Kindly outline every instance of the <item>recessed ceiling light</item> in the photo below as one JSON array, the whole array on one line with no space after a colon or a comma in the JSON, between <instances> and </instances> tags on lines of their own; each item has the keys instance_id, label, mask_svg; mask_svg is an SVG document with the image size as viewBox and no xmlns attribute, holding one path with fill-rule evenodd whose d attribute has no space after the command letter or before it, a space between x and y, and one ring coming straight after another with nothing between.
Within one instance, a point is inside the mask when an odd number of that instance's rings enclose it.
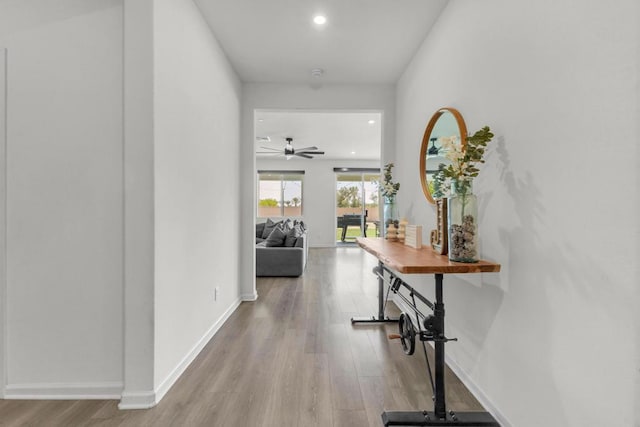
<instances>
[{"instance_id":1,"label":"recessed ceiling light","mask_svg":"<svg viewBox=\"0 0 640 427\"><path fill-rule=\"evenodd\" d=\"M352 151L351 154L354 155L357 153L354 151Z\"/></svg>"},{"instance_id":2,"label":"recessed ceiling light","mask_svg":"<svg viewBox=\"0 0 640 427\"><path fill-rule=\"evenodd\" d=\"M369 124L371 125L376 123L375 120L372 119L368 121L368 125Z\"/></svg>"},{"instance_id":3,"label":"recessed ceiling light","mask_svg":"<svg viewBox=\"0 0 640 427\"><path fill-rule=\"evenodd\" d=\"M264 122L264 119L258 119L258 122Z\"/></svg>"},{"instance_id":4,"label":"recessed ceiling light","mask_svg":"<svg viewBox=\"0 0 640 427\"><path fill-rule=\"evenodd\" d=\"M322 25L326 24L327 20L327 19L324 15L318 14L313 17L313 22L318 25Z\"/></svg>"}]
</instances>

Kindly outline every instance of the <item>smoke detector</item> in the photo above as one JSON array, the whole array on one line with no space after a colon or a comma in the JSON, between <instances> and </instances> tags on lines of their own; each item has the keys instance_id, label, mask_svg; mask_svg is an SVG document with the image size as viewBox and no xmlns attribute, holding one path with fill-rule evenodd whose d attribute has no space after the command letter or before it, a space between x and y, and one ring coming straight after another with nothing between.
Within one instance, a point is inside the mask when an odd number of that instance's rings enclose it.
<instances>
[{"instance_id":1,"label":"smoke detector","mask_svg":"<svg viewBox=\"0 0 640 427\"><path fill-rule=\"evenodd\" d=\"M319 68L315 68L311 70L311 76L315 78L319 78L323 75L324 71L323 69Z\"/></svg>"}]
</instances>

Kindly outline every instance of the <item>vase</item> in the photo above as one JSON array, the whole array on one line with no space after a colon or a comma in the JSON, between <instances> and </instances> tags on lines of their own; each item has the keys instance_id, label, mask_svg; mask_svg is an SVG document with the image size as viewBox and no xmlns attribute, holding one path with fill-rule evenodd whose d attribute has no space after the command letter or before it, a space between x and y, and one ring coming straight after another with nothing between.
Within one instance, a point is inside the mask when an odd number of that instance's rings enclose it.
<instances>
[{"instance_id":1,"label":"vase","mask_svg":"<svg viewBox=\"0 0 640 427\"><path fill-rule=\"evenodd\" d=\"M458 262L473 263L478 261L478 226L477 221L478 217L477 200L476 196L473 194L471 181L460 181L451 183L451 193L448 199L448 230L449 260Z\"/></svg>"},{"instance_id":2,"label":"vase","mask_svg":"<svg viewBox=\"0 0 640 427\"><path fill-rule=\"evenodd\" d=\"M384 226L383 228L384 232L384 237L389 240L397 240L397 231L399 222L397 209L395 201L395 197L385 197L384 202L384 208L383 212Z\"/></svg>"}]
</instances>

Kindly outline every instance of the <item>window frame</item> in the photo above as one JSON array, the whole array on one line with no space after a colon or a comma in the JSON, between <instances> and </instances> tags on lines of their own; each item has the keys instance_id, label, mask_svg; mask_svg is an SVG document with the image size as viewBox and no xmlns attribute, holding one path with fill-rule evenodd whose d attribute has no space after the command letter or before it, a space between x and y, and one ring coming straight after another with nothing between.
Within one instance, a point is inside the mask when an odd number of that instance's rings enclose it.
<instances>
[{"instance_id":1,"label":"window frame","mask_svg":"<svg viewBox=\"0 0 640 427\"><path fill-rule=\"evenodd\" d=\"M304 212L304 180L305 170L258 170L256 176L256 216L259 218L263 218L260 214L260 191L261 175L268 175L273 176L278 175L280 184L280 198L278 201L278 206L280 211L278 216L269 215L268 217L281 218L288 217L285 214L284 185L285 181L297 181L299 180L285 179L285 176L299 176L300 186L300 214L296 216L302 217ZM277 179L270 179L270 181L277 181Z\"/></svg>"}]
</instances>

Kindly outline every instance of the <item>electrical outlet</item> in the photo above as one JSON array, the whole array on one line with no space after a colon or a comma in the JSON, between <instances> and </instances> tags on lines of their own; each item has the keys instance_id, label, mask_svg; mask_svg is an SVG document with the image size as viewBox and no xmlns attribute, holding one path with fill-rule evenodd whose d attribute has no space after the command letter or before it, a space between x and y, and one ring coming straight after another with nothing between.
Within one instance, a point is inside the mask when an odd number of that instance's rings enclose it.
<instances>
[{"instance_id":1,"label":"electrical outlet","mask_svg":"<svg viewBox=\"0 0 640 427\"><path fill-rule=\"evenodd\" d=\"M220 289L219 287L215 287L214 292L214 301L217 301L220 293Z\"/></svg>"}]
</instances>

